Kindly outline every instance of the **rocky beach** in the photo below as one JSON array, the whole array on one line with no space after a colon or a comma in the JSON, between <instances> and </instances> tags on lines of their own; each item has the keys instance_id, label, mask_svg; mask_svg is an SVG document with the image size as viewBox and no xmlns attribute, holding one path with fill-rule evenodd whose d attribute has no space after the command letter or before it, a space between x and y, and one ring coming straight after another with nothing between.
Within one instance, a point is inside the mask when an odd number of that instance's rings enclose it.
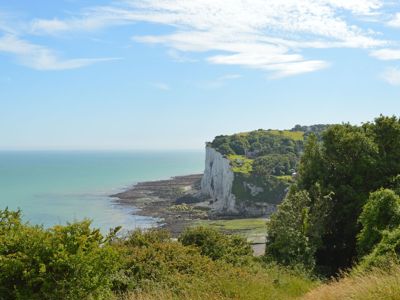
<instances>
[{"instance_id":1,"label":"rocky beach","mask_svg":"<svg viewBox=\"0 0 400 300\"><path fill-rule=\"evenodd\" d=\"M168 228L175 237L187 226L194 221L208 219L209 201L200 197L200 185L202 174L192 174L194 175L178 176L164 180L141 182L133 186L125 191L112 196L118 204L123 205L134 206L139 209L141 215L154 217L159 219L160 227Z\"/></svg>"}]
</instances>

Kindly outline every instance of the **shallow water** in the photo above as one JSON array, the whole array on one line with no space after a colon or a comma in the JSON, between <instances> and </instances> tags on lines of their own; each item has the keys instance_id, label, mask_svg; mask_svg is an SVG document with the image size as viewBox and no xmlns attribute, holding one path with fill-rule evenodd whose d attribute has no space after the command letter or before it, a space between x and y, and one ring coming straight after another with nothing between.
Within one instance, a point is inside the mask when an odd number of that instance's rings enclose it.
<instances>
[{"instance_id":1,"label":"shallow water","mask_svg":"<svg viewBox=\"0 0 400 300\"><path fill-rule=\"evenodd\" d=\"M200 151L184 151L154 152L145 152L0 152L0 209L7 207L14 209L20 208L23 212L24 219L35 224L42 224L47 227L57 224L64 224L68 221L79 220L89 218L93 220L93 226L99 227L104 231L116 226L122 226L126 229L132 229L138 227L146 227L154 225L155 220L151 218L142 216L132 208L116 205L110 195L122 190L135 183L141 181L164 179L172 176L199 173L203 171L204 165L204 153Z\"/></svg>"}]
</instances>

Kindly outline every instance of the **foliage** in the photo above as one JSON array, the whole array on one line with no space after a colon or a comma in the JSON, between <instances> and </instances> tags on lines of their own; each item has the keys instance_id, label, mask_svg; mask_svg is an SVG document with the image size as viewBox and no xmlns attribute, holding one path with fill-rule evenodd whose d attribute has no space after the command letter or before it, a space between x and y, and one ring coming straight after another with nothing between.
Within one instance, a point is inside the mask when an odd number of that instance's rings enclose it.
<instances>
[{"instance_id":1,"label":"foliage","mask_svg":"<svg viewBox=\"0 0 400 300\"><path fill-rule=\"evenodd\" d=\"M292 153L287 154L271 154L262 156L255 159L253 165L254 174L258 176L266 176L270 175L279 176L291 175L295 170L298 161L298 157Z\"/></svg>"},{"instance_id":2,"label":"foliage","mask_svg":"<svg viewBox=\"0 0 400 300\"><path fill-rule=\"evenodd\" d=\"M230 163L235 176L232 192L239 201L246 200L254 202L267 203L279 203L283 198L286 192L287 188L292 182L287 176L291 176L295 171L301 154L303 150L304 132L293 130L265 130L259 129L259 130L227 136L226 135L218 136L209 145L221 153L230 160ZM253 185L264 190L254 193L248 186Z\"/></svg>"},{"instance_id":3,"label":"foliage","mask_svg":"<svg viewBox=\"0 0 400 300\"><path fill-rule=\"evenodd\" d=\"M303 132L270 130L261 130L252 131L247 133L241 133L228 136L223 135L221 136L217 136L210 145L212 147L224 155L229 155L233 154L240 155L244 155L250 151L256 156L260 156L268 154L283 154L292 153L297 155L301 152L303 143Z\"/></svg>"},{"instance_id":4,"label":"foliage","mask_svg":"<svg viewBox=\"0 0 400 300\"><path fill-rule=\"evenodd\" d=\"M247 156L241 155L228 155L228 160L229 158L232 167L232 171L235 173L240 173L249 174L251 173L253 169L252 164L253 166L253 160L246 157Z\"/></svg>"},{"instance_id":5,"label":"foliage","mask_svg":"<svg viewBox=\"0 0 400 300\"><path fill-rule=\"evenodd\" d=\"M192 245L199 248L201 254L209 257L214 260L221 260L236 265L248 264L252 255L252 249L245 239L237 235L225 235L212 228L206 227L192 227L185 230L180 237L179 240L184 246Z\"/></svg>"},{"instance_id":6,"label":"foliage","mask_svg":"<svg viewBox=\"0 0 400 300\"><path fill-rule=\"evenodd\" d=\"M357 258L356 237L361 230L358 220L364 205L367 201L370 193L382 188L398 188L398 176L400 172L400 157L398 153L400 138L400 120L395 117L379 116L374 122L365 124L361 126L353 126L349 124L332 125L322 133L321 141L311 134L308 138L299 167L299 174L297 184L297 189L306 191L311 195L317 185L321 195L332 195L328 198L312 197L309 205L303 207L309 210L309 217L315 220L321 219L322 221L315 234L319 238L314 238L316 250L314 257L318 270L326 274L334 274L340 269L350 267ZM328 213L319 217L317 206L329 208ZM301 229L293 226L289 230L299 231L298 235L302 234Z\"/></svg>"},{"instance_id":7,"label":"foliage","mask_svg":"<svg viewBox=\"0 0 400 300\"><path fill-rule=\"evenodd\" d=\"M321 137L323 132L331 125L325 124L317 124L313 125L307 126L296 125L290 130L293 131L299 131L304 133L302 138L306 140L310 135L315 135L319 140Z\"/></svg>"},{"instance_id":8,"label":"foliage","mask_svg":"<svg viewBox=\"0 0 400 300\"><path fill-rule=\"evenodd\" d=\"M171 240L168 232L163 230L134 231L127 235L116 237L116 230L105 238L95 229L89 229L90 222L86 221L46 229L21 222L20 212L0 211L0 299L38 299L83 299L152 299L154 295L158 295L159 299L264 299L269 296L278 299L289 299L302 295L315 285L312 281L274 266L265 267L255 261L250 265L243 262L251 258L249 246L243 240L235 236L229 237L213 231L207 231L212 237L212 244L231 258L226 263L224 256L216 258L214 262L210 257L201 254L201 247L191 245L185 246L179 242ZM226 248L221 249L221 239Z\"/></svg>"},{"instance_id":9,"label":"foliage","mask_svg":"<svg viewBox=\"0 0 400 300\"><path fill-rule=\"evenodd\" d=\"M256 176L249 174L240 173L236 173L234 179L232 187L232 193L235 195L236 199L240 205L247 205L246 201L259 202L266 202L272 204L277 204L281 202L285 195L288 187L290 183L284 179L283 180L276 176ZM259 189L255 194L250 187L251 186L255 187Z\"/></svg>"},{"instance_id":10,"label":"foliage","mask_svg":"<svg viewBox=\"0 0 400 300\"><path fill-rule=\"evenodd\" d=\"M368 254L373 248L382 238L382 232L385 230L392 230L400 226L400 197L391 190L387 189L381 189L371 194L367 202L364 206L358 221L362 224L362 229L358 235L357 239L359 254L362 255Z\"/></svg>"},{"instance_id":11,"label":"foliage","mask_svg":"<svg viewBox=\"0 0 400 300\"><path fill-rule=\"evenodd\" d=\"M153 230L149 232L144 232L137 230L133 234L126 238L120 240L114 245L123 258L123 264L115 281L114 285L114 289L119 292L124 292L151 287L167 288L173 291L179 291L185 287L182 284L194 277L195 278L209 272L212 265L210 259L201 255L197 249L193 247L185 247L180 243L172 241L168 238L166 232L162 231Z\"/></svg>"},{"instance_id":12,"label":"foliage","mask_svg":"<svg viewBox=\"0 0 400 300\"><path fill-rule=\"evenodd\" d=\"M300 266L308 270L312 270L315 264L315 260L314 256L319 242L319 232L322 227L321 221L323 216L327 213L328 208L323 206L326 202L330 200L330 195L323 197L319 194L318 188L314 189L312 196L306 191L298 191L293 188L285 199L279 206L277 212L273 215L268 223L268 233L266 249L266 256L282 264L292 266ZM321 203L320 205L311 206L312 202Z\"/></svg>"},{"instance_id":13,"label":"foliage","mask_svg":"<svg viewBox=\"0 0 400 300\"><path fill-rule=\"evenodd\" d=\"M19 211L15 212L5 210L0 212L0 299L25 299L29 300L40 299L86 299L91 297L98 299L110 299L112 280L118 265L118 256L108 243L108 239L103 237L98 230L91 230L89 221L78 222L64 226L56 226L46 230L41 227L28 225L21 222L21 215Z\"/></svg>"},{"instance_id":14,"label":"foliage","mask_svg":"<svg viewBox=\"0 0 400 300\"><path fill-rule=\"evenodd\" d=\"M368 270L374 267L378 267L386 269L396 264L400 264L400 226L395 229L390 231L386 230L382 232L382 238L378 244L374 247L371 253L367 255L362 258L359 264L355 269L355 272L363 271Z\"/></svg>"}]
</instances>

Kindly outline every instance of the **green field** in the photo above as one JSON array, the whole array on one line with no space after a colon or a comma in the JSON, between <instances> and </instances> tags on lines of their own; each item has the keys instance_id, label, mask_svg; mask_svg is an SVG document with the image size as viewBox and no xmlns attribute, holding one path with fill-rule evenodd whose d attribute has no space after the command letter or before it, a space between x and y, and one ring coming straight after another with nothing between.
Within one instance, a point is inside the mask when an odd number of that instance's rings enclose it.
<instances>
[{"instance_id":1,"label":"green field","mask_svg":"<svg viewBox=\"0 0 400 300\"><path fill-rule=\"evenodd\" d=\"M200 220L195 223L194 222L194 226L202 226L214 228L222 231L228 233L233 233L238 234L246 238L250 242L257 243L265 241L267 230L267 219L263 218L248 218L246 219L220 220Z\"/></svg>"}]
</instances>

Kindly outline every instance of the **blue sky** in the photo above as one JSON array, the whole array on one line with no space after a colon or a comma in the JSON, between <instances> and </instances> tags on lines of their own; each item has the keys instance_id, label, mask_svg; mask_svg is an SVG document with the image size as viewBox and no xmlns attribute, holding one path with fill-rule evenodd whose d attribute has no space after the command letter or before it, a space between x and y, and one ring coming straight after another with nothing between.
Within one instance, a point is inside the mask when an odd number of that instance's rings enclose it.
<instances>
[{"instance_id":1,"label":"blue sky","mask_svg":"<svg viewBox=\"0 0 400 300\"><path fill-rule=\"evenodd\" d=\"M12 1L0 0L0 150L59 149L201 149L206 141L217 135L263 128L290 128L297 124L350 122L355 124L371 120L380 114L400 115L400 4L396 1L366 0L223 0L134 0L96 1L58 0Z\"/></svg>"}]
</instances>

